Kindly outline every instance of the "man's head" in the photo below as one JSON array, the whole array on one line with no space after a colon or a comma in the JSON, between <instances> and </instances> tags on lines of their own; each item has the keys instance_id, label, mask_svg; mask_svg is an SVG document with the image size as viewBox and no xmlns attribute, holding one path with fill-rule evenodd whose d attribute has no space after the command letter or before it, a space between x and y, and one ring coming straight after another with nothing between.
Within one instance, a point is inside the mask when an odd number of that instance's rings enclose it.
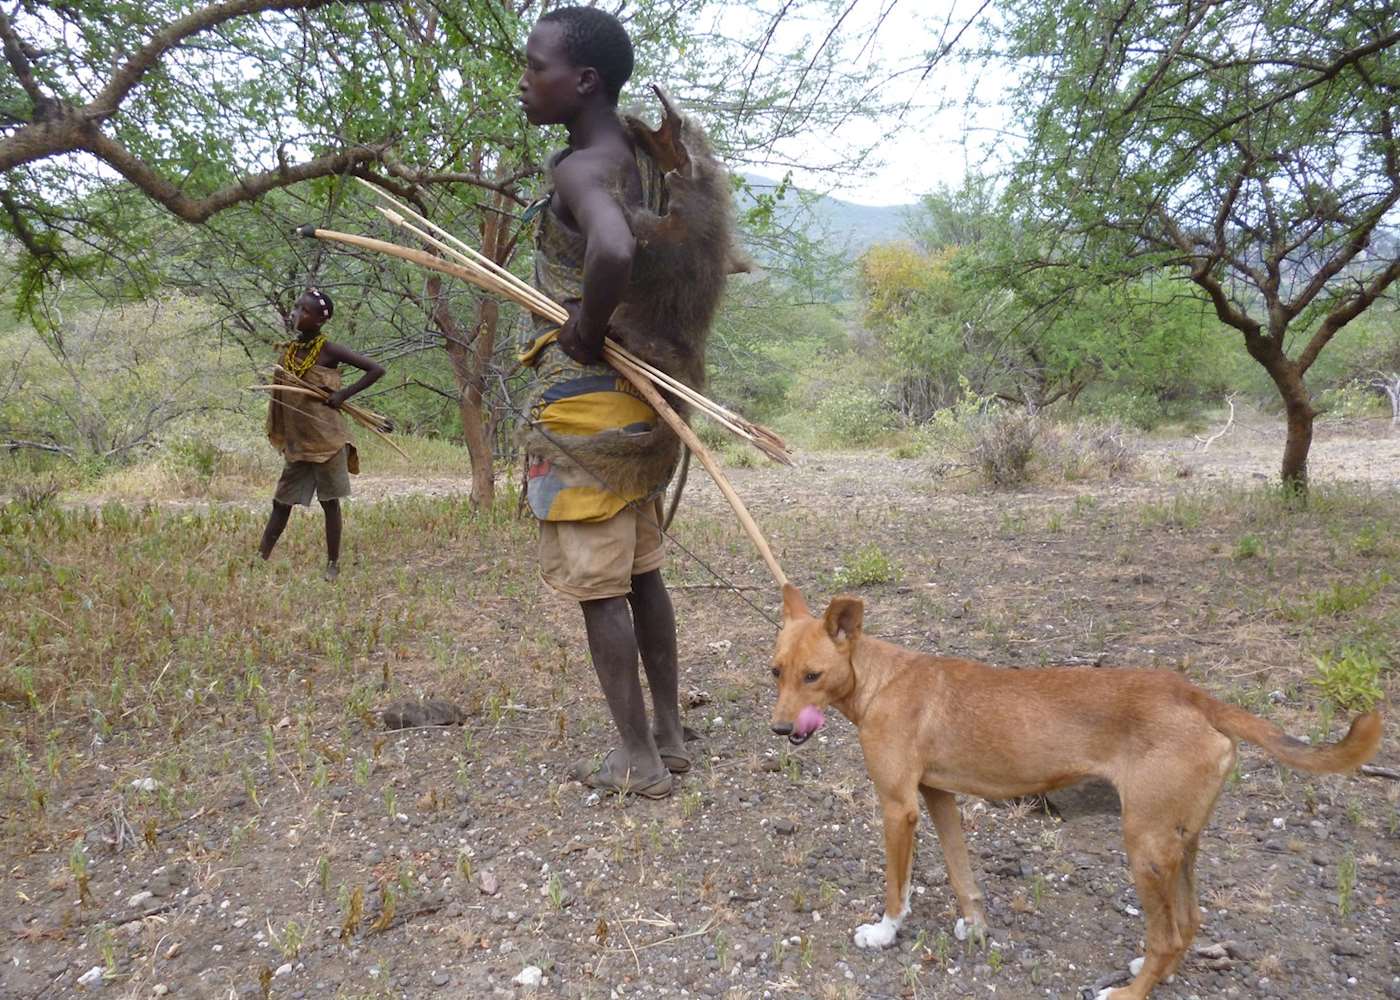
<instances>
[{"instance_id":1,"label":"man's head","mask_svg":"<svg viewBox=\"0 0 1400 1000\"><path fill-rule=\"evenodd\" d=\"M589 7L563 7L551 11L540 18L526 43L526 68L520 80L520 99L531 124L555 124L568 122L587 102L599 100L616 107L621 89L630 77L634 66L633 48L626 31L616 18L604 11Z\"/></svg>"},{"instance_id":2,"label":"man's head","mask_svg":"<svg viewBox=\"0 0 1400 1000\"><path fill-rule=\"evenodd\" d=\"M334 308L332 301L326 293L314 288L307 288L296 301L288 318L289 324L296 333L304 335L314 335L333 314Z\"/></svg>"}]
</instances>

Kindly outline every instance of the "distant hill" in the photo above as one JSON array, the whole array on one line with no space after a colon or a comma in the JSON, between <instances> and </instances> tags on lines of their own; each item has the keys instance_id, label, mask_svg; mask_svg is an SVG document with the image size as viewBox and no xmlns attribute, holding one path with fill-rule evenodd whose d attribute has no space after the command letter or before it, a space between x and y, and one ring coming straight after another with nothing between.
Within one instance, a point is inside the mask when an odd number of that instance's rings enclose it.
<instances>
[{"instance_id":1,"label":"distant hill","mask_svg":"<svg viewBox=\"0 0 1400 1000\"><path fill-rule=\"evenodd\" d=\"M856 258L873 244L906 238L904 222L907 214L917 206L913 203L893 206L866 206L823 195L802 197L796 189L791 188L778 209L780 218L786 223L803 225L813 237L819 236L834 244L846 244L849 257ZM744 176L756 193L770 192L778 185L776 180L747 172Z\"/></svg>"}]
</instances>

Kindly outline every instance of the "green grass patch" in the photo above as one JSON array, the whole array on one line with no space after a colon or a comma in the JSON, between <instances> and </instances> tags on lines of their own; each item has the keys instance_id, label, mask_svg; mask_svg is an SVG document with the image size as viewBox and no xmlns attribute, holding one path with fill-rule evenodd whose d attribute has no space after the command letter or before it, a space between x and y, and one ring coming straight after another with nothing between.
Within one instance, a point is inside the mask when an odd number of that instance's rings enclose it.
<instances>
[{"instance_id":1,"label":"green grass patch","mask_svg":"<svg viewBox=\"0 0 1400 1000\"><path fill-rule=\"evenodd\" d=\"M876 545L869 545L858 550L850 555L843 565L837 567L833 575L833 585L838 589L848 589L868 585L886 583L894 579L897 573L896 564Z\"/></svg>"}]
</instances>

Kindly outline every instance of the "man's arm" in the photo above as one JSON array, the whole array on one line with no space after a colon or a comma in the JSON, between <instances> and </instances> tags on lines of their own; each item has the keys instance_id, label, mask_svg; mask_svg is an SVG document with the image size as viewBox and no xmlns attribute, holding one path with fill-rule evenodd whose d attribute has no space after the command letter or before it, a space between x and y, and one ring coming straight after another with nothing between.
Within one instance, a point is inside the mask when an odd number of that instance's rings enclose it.
<instances>
[{"instance_id":1,"label":"man's arm","mask_svg":"<svg viewBox=\"0 0 1400 1000\"><path fill-rule=\"evenodd\" d=\"M386 373L384 367L367 357L338 344L328 341L322 346L321 357L330 364L346 364L361 369L365 374L356 382L333 393L326 401L326 405L334 409L378 380Z\"/></svg>"},{"instance_id":2,"label":"man's arm","mask_svg":"<svg viewBox=\"0 0 1400 1000\"><path fill-rule=\"evenodd\" d=\"M570 308L570 318L561 331L558 340L562 349L578 362L591 363L600 359L611 316L622 300L629 280L636 243L624 214L608 181L616 166L605 160L577 153L563 160L555 170L556 193L586 239L582 303Z\"/></svg>"}]
</instances>

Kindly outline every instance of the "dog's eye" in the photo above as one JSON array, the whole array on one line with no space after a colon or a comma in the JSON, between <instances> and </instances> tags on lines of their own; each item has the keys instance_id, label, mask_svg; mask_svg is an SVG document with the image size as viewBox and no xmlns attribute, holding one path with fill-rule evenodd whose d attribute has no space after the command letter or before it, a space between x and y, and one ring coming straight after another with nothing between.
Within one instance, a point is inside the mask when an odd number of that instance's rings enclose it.
<instances>
[{"instance_id":1,"label":"dog's eye","mask_svg":"<svg viewBox=\"0 0 1400 1000\"><path fill-rule=\"evenodd\" d=\"M820 678L820 674L816 672L809 672L804 675L804 683L814 683Z\"/></svg>"}]
</instances>

